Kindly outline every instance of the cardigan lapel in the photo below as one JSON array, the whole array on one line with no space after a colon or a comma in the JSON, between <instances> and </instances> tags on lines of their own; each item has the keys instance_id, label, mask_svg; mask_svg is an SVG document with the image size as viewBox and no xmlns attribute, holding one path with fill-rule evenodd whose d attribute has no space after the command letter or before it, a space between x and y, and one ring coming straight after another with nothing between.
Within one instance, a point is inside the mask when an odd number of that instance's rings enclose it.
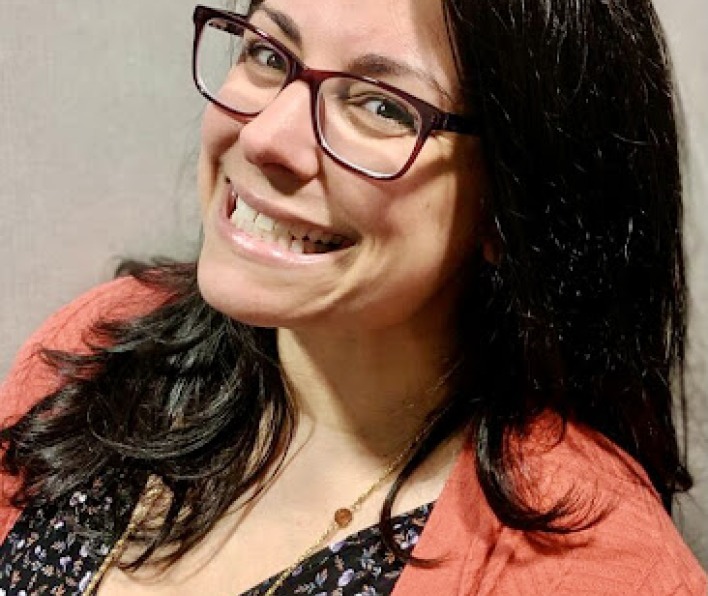
<instances>
[{"instance_id":1,"label":"cardigan lapel","mask_svg":"<svg viewBox=\"0 0 708 596\"><path fill-rule=\"evenodd\" d=\"M486 563L493 550L495 542L501 530L501 526L488 505L477 480L474 451L474 445L468 440L459 456L425 527L421 537L413 552L416 557L437 561L433 567L427 568L408 564L394 587L392 596L448 596L477 593Z\"/></svg>"}]
</instances>

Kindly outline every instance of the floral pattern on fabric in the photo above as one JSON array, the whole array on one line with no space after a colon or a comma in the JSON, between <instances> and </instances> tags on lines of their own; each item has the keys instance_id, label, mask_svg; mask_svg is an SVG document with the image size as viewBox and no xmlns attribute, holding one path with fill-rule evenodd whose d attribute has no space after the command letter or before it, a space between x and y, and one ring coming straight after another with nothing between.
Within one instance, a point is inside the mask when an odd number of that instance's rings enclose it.
<instances>
[{"instance_id":1,"label":"floral pattern on fabric","mask_svg":"<svg viewBox=\"0 0 708 596\"><path fill-rule=\"evenodd\" d=\"M66 499L46 506L28 507L24 511L0 548L0 596L81 595L111 549L114 541L127 525L136 497L130 493L124 474L118 474L112 483L97 478L87 489L77 490ZM95 532L97 524L107 532Z\"/></svg>"},{"instance_id":2,"label":"floral pattern on fabric","mask_svg":"<svg viewBox=\"0 0 708 596\"><path fill-rule=\"evenodd\" d=\"M313 554L297 568L276 592L277 596L384 596L390 594L404 567L404 562L394 556L384 544L379 526L375 525L354 534ZM394 535L399 545L406 549L412 548L418 541L434 504L427 504L405 514L393 518ZM277 574L258 586L245 592L240 596L262 596L281 574Z\"/></svg>"},{"instance_id":3,"label":"floral pattern on fabric","mask_svg":"<svg viewBox=\"0 0 708 596\"><path fill-rule=\"evenodd\" d=\"M68 498L48 506L26 508L0 548L0 596L82 596L118 537L126 527L138 496L130 491L123 475L111 484L97 479L87 490L77 490ZM405 565L384 546L379 526L375 524L315 553L299 566L275 593L279 596L384 596L390 594ZM395 539L404 548L410 548L417 543L434 504L427 504L392 519ZM262 596L281 574L277 574L261 584L245 592L240 596ZM91 532L92 524L94 529L108 526L108 533Z\"/></svg>"}]
</instances>

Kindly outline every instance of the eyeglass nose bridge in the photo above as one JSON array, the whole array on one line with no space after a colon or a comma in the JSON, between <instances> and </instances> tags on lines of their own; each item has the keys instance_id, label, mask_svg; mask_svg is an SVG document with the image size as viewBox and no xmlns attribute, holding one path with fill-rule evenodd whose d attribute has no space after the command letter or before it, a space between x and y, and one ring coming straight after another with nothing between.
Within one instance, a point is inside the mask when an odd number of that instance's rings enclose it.
<instances>
[{"instance_id":1,"label":"eyeglass nose bridge","mask_svg":"<svg viewBox=\"0 0 708 596\"><path fill-rule=\"evenodd\" d=\"M293 56L285 56L290 62L289 71L276 97L294 82L301 81L308 87L310 95L310 107L312 122L318 141L320 140L317 124L317 105L319 92L322 82L329 78L341 76L341 73L330 71L325 71L309 68Z\"/></svg>"},{"instance_id":2,"label":"eyeglass nose bridge","mask_svg":"<svg viewBox=\"0 0 708 596\"><path fill-rule=\"evenodd\" d=\"M309 93L310 120L315 139L321 150L339 163L343 163L340 157L333 152L325 140L320 127L320 120L318 112L319 94L322 83L328 79L342 76L342 72L313 69L306 66L294 56L284 53L284 56L290 63L287 75L280 89L271 102L271 104L293 83L300 81L307 86Z\"/></svg>"},{"instance_id":3,"label":"eyeglass nose bridge","mask_svg":"<svg viewBox=\"0 0 708 596\"><path fill-rule=\"evenodd\" d=\"M286 77L283 81L279 89L272 98L268 104L274 103L281 95L284 91L290 87L293 83L300 82L304 83L309 94L309 102L312 110L316 102L317 95L319 91L319 82L317 78L311 76L310 70L294 62L295 65L288 73Z\"/></svg>"}]
</instances>

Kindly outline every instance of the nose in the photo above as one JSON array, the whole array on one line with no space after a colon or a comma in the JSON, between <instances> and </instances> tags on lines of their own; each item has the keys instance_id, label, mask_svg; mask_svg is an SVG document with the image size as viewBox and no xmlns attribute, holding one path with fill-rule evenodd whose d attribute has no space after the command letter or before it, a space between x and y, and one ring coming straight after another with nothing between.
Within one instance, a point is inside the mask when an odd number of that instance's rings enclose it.
<instances>
[{"instance_id":1,"label":"nose","mask_svg":"<svg viewBox=\"0 0 708 596\"><path fill-rule=\"evenodd\" d=\"M313 131L310 109L311 101L310 90L306 84L299 80L285 87L275 99L261 112L245 124L240 132L239 141L245 158L262 169L275 168L287 171L303 181L313 178L319 172L322 155Z\"/></svg>"}]
</instances>

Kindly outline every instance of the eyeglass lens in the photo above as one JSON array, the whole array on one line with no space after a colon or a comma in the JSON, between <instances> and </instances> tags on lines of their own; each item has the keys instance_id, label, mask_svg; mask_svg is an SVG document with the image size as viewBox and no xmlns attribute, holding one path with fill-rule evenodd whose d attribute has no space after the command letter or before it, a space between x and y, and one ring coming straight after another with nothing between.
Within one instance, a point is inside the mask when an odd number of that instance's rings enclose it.
<instances>
[{"instance_id":1,"label":"eyeglass lens","mask_svg":"<svg viewBox=\"0 0 708 596\"><path fill-rule=\"evenodd\" d=\"M390 176L402 169L414 151L421 127L421 119L417 110L403 98L375 84L352 76L340 75L322 79L315 100L315 126L325 150L341 161L356 169L373 176ZM224 19L214 18L207 22L201 34L197 56L197 76L208 95L226 107L245 116L254 116L266 108L277 96L285 85L292 66L292 58L256 32Z\"/></svg>"}]
</instances>

